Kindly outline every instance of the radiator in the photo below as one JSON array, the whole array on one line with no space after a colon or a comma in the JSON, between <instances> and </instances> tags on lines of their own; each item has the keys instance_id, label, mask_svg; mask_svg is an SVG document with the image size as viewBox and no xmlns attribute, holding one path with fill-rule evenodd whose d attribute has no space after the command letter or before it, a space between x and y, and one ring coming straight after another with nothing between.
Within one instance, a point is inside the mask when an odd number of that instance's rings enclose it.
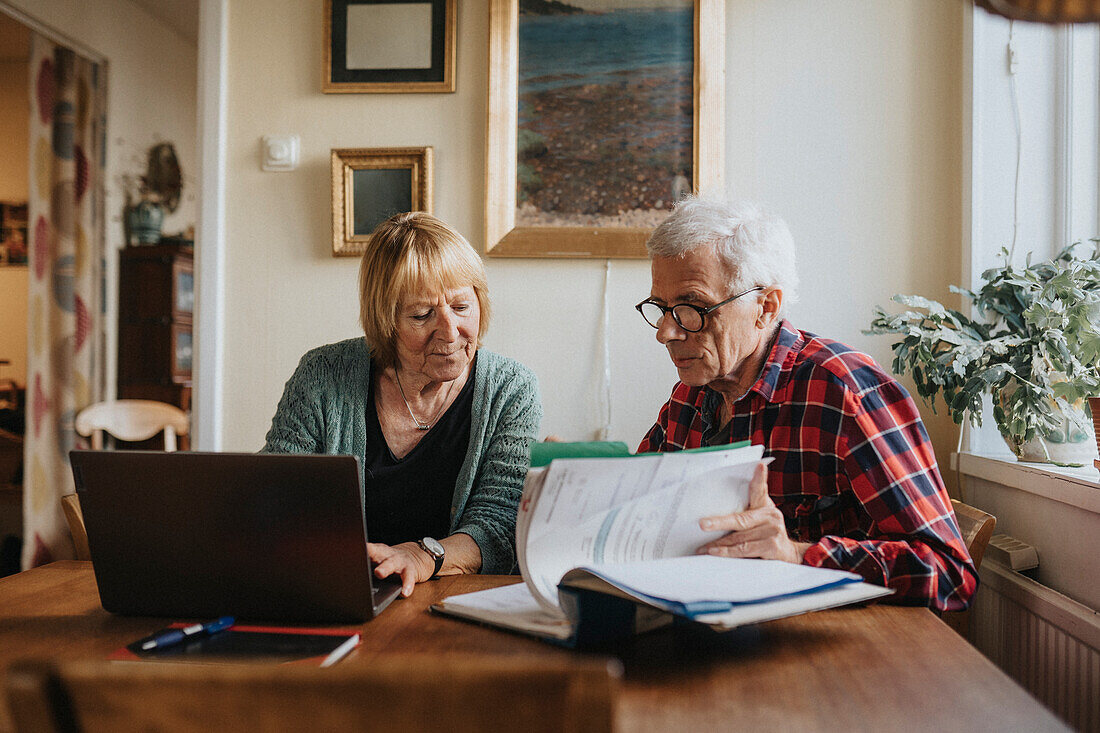
<instances>
[{"instance_id":1,"label":"radiator","mask_svg":"<svg viewBox=\"0 0 1100 733\"><path fill-rule=\"evenodd\" d=\"M987 559L980 568L981 584L970 616L969 641L987 657L1073 728L1091 733L1100 733L1100 613L998 563Z\"/></svg>"}]
</instances>

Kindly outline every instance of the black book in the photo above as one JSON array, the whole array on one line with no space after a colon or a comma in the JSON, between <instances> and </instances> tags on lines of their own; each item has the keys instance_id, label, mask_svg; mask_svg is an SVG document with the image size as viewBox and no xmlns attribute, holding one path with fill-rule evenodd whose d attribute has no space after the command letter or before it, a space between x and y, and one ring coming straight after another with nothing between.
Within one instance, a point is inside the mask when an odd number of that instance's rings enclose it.
<instances>
[{"instance_id":1,"label":"black book","mask_svg":"<svg viewBox=\"0 0 1100 733\"><path fill-rule=\"evenodd\" d=\"M140 660L186 662L243 662L304 663L327 667L337 662L359 645L361 636L357 630L342 628L312 628L235 625L230 628L213 634L199 636L171 646L146 650L141 649L144 637L109 655L114 660ZM179 628L186 624L175 624L170 628Z\"/></svg>"}]
</instances>

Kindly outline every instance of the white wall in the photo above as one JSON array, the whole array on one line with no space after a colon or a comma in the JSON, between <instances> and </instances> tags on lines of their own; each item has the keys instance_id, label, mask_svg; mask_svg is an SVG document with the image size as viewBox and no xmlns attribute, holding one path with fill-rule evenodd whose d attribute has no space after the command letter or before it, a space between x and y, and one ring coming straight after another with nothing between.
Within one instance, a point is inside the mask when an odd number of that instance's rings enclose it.
<instances>
[{"instance_id":1,"label":"white wall","mask_svg":"<svg viewBox=\"0 0 1100 733\"><path fill-rule=\"evenodd\" d=\"M0 201L13 202L26 202L29 191L28 160L29 118L28 65L25 59L0 59L0 169ZM0 379L13 379L22 386L26 383L27 340L26 336L28 272L26 267L0 267L0 357L8 360L12 363L0 368Z\"/></svg>"},{"instance_id":2,"label":"white wall","mask_svg":"<svg viewBox=\"0 0 1100 733\"><path fill-rule=\"evenodd\" d=\"M195 45L129 0L5 0L32 18L108 60L107 240L107 307L107 375L115 375L117 320L117 257L112 252L124 245L121 215L124 200L117 176L125 172L141 173L145 168L144 151L155 142L170 141L175 145L185 177L183 199L177 211L165 219L164 232L173 233L196 223L195 201L197 168L196 97L197 50ZM108 385L108 395L115 391L113 376Z\"/></svg>"},{"instance_id":3,"label":"white wall","mask_svg":"<svg viewBox=\"0 0 1100 733\"><path fill-rule=\"evenodd\" d=\"M0 138L0 201L18 202L27 200L29 191L28 151L29 129L29 93L28 64L25 59L0 59L0 130L4 131Z\"/></svg>"},{"instance_id":4,"label":"white wall","mask_svg":"<svg viewBox=\"0 0 1100 733\"><path fill-rule=\"evenodd\" d=\"M727 12L727 178L732 196L758 198L788 219L798 245L804 291L791 316L800 327L851 343L888 363L889 341L861 335L874 307L896 292L916 292L947 300L947 284L960 280L961 102L963 4L953 0L852 0L824 3L748 0L729 4ZM356 335L356 261L330 257L329 149L337 147L435 146L435 212L477 243L482 241L487 71L487 1L459 2L457 93L447 95L322 95L320 91L320 20L316 4L256 0L234 5L230 16L224 449L254 450L261 445L281 390L301 354L314 345ZM596 385L600 363L603 261L489 260L487 265L495 315L487 346L529 364L540 376L546 413L542 431L571 439L589 439L602 424ZM621 260L611 262L612 437L635 445L652 421L675 380L675 371L632 306L649 293L648 264ZM274 133L300 133L303 164L295 173L264 173L259 168L259 138ZM942 460L955 444L952 425L936 420L930 425Z\"/></svg>"},{"instance_id":5,"label":"white wall","mask_svg":"<svg viewBox=\"0 0 1100 733\"><path fill-rule=\"evenodd\" d=\"M28 268L24 266L17 267L0 267L0 357L9 360L11 364L0 367L0 380L13 379L21 386L26 384L28 294Z\"/></svg>"}]
</instances>

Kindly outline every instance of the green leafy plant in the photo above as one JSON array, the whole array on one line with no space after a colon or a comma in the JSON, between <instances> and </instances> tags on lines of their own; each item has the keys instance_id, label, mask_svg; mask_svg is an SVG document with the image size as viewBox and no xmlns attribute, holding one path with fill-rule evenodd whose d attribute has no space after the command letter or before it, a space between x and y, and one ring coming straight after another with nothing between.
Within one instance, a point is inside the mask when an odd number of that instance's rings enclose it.
<instances>
[{"instance_id":1,"label":"green leafy plant","mask_svg":"<svg viewBox=\"0 0 1100 733\"><path fill-rule=\"evenodd\" d=\"M1100 395L1100 239L1091 239L1092 246L1079 242L1068 246L1052 259L1032 265L1030 255L1023 269L1012 265L1008 251L1003 249L1004 265L982 272L983 286L975 292L952 286L950 290L970 300L980 321L927 298L909 295L894 295L894 301L912 309L893 315L877 306L868 334L899 334L904 338L893 344L893 372L911 374L918 393L935 411L937 394L943 399L956 425L968 418L974 425L981 425L983 392L992 396L994 418L1000 433L1014 449L1038 436L1047 436L1061 429L1062 414L1071 414L1071 406L1080 409L1086 397Z\"/></svg>"}]
</instances>

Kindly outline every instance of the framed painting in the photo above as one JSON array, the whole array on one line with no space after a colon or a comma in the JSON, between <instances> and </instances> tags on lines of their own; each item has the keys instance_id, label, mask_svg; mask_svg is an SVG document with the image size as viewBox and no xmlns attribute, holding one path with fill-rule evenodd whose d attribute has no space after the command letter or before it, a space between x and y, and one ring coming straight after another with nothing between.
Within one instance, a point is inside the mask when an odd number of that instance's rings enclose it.
<instances>
[{"instance_id":1,"label":"framed painting","mask_svg":"<svg viewBox=\"0 0 1100 733\"><path fill-rule=\"evenodd\" d=\"M28 261L28 206L26 202L11 203L5 202L0 202L0 266L26 266Z\"/></svg>"},{"instance_id":2,"label":"framed painting","mask_svg":"<svg viewBox=\"0 0 1100 733\"><path fill-rule=\"evenodd\" d=\"M490 0L490 53L486 175L486 253L495 257L645 257L644 242L678 199L689 192L721 194L723 187L724 0L523 0L503 0Z\"/></svg>"},{"instance_id":3,"label":"framed painting","mask_svg":"<svg viewBox=\"0 0 1100 733\"><path fill-rule=\"evenodd\" d=\"M322 91L326 93L362 93L455 92L456 43L455 0L324 0Z\"/></svg>"},{"instance_id":4,"label":"framed painting","mask_svg":"<svg viewBox=\"0 0 1100 733\"><path fill-rule=\"evenodd\" d=\"M394 214L410 211L432 212L431 170L432 164L432 148L333 149L330 156L331 164L333 256L360 256L366 242L376 226Z\"/></svg>"}]
</instances>

